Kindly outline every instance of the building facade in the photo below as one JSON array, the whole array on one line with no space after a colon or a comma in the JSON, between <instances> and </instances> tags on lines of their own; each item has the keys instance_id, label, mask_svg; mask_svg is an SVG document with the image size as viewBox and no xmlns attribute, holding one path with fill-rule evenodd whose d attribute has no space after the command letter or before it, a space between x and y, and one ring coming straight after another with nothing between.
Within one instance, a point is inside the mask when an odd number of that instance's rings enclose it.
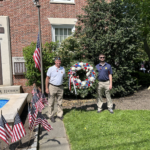
<instances>
[{"instance_id":1,"label":"building facade","mask_svg":"<svg viewBox=\"0 0 150 150\"><path fill-rule=\"evenodd\" d=\"M32 88L33 87L27 87L25 84L27 80L26 80L24 75L16 71L20 69L23 71L26 69L24 68L23 49L24 47L30 45L31 42L36 42L37 38L38 30L38 8L34 5L32 0L0 0L0 85L21 85L24 92L30 93ZM42 43L53 41L57 41L57 40L61 41L68 37L71 33L71 32L75 30L75 26L77 22L77 15L84 13L82 7L86 5L86 0L39 0L41 5L40 9L41 23L41 33Z\"/></svg>"}]
</instances>

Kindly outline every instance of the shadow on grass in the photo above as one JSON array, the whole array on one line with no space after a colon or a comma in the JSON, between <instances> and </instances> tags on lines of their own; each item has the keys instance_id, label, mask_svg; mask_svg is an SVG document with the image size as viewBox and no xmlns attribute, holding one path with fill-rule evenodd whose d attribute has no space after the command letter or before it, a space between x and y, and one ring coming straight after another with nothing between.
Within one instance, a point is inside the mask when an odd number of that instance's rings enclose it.
<instances>
[{"instance_id":1,"label":"shadow on grass","mask_svg":"<svg viewBox=\"0 0 150 150\"><path fill-rule=\"evenodd\" d=\"M144 140L133 142L128 142L119 144L104 146L95 147L93 148L92 146L92 149L97 150L102 150L115 149L113 148L117 149L121 147L120 146L127 146L126 149L127 147L130 148L130 145L134 144L134 146L135 144L137 148L137 145L141 145L140 144L145 142L149 142L149 139L146 139ZM87 149L82 149L85 150L89 150L89 148ZM124 148L126 147L122 147ZM122 148L121 150L123 150ZM133 148L133 147L132 146L132 148Z\"/></svg>"},{"instance_id":2,"label":"shadow on grass","mask_svg":"<svg viewBox=\"0 0 150 150\"><path fill-rule=\"evenodd\" d=\"M97 108L97 104L91 104L89 105L80 106L78 105L77 107L73 107L69 109L64 109L63 112L64 110L64 115L68 113L73 110L77 110L82 112L83 111L97 111L98 107ZM107 101L106 103L103 103L102 108L104 110L108 109L107 105ZM114 103L113 105L113 109L115 109L116 105Z\"/></svg>"}]
</instances>

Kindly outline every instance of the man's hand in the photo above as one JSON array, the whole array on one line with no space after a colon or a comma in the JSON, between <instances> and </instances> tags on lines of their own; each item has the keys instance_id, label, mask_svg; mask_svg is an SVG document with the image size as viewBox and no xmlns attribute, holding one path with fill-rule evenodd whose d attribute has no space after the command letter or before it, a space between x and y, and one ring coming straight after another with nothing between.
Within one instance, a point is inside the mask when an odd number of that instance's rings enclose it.
<instances>
[{"instance_id":1,"label":"man's hand","mask_svg":"<svg viewBox=\"0 0 150 150\"><path fill-rule=\"evenodd\" d=\"M45 92L48 94L49 93L49 89L47 88Z\"/></svg>"},{"instance_id":2,"label":"man's hand","mask_svg":"<svg viewBox=\"0 0 150 150\"><path fill-rule=\"evenodd\" d=\"M109 85L109 90L113 89L112 88L112 85Z\"/></svg>"}]
</instances>

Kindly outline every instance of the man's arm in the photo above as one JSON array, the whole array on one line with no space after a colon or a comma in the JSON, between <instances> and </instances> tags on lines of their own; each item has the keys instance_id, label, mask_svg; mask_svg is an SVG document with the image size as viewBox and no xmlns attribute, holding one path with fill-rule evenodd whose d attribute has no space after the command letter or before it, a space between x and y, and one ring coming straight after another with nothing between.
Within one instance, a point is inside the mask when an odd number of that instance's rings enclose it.
<instances>
[{"instance_id":1,"label":"man's arm","mask_svg":"<svg viewBox=\"0 0 150 150\"><path fill-rule=\"evenodd\" d=\"M49 81L50 77L48 75L45 80L45 84L46 88L45 86L46 90L47 95L49 93L48 84L49 86Z\"/></svg>"},{"instance_id":2,"label":"man's arm","mask_svg":"<svg viewBox=\"0 0 150 150\"><path fill-rule=\"evenodd\" d=\"M110 83L109 88L111 91L112 87L112 74L109 74L109 81Z\"/></svg>"}]
</instances>

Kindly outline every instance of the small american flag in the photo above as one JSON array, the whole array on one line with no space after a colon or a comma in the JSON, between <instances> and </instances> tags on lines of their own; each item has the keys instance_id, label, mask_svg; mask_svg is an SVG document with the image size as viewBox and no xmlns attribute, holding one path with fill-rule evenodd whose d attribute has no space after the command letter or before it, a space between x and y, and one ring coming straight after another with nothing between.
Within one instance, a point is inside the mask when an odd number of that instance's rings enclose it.
<instances>
[{"instance_id":1,"label":"small american flag","mask_svg":"<svg viewBox=\"0 0 150 150\"><path fill-rule=\"evenodd\" d=\"M5 128L5 126L1 115L0 122L0 139L1 139L8 144L9 144L8 139L9 138Z\"/></svg>"},{"instance_id":2,"label":"small american flag","mask_svg":"<svg viewBox=\"0 0 150 150\"><path fill-rule=\"evenodd\" d=\"M37 93L37 95L40 99L42 95L41 92L37 89L33 89L32 92L33 97L35 93L36 95Z\"/></svg>"},{"instance_id":3,"label":"small american flag","mask_svg":"<svg viewBox=\"0 0 150 150\"><path fill-rule=\"evenodd\" d=\"M29 125L30 127L31 117L31 109L28 103L28 117Z\"/></svg>"},{"instance_id":4,"label":"small american flag","mask_svg":"<svg viewBox=\"0 0 150 150\"><path fill-rule=\"evenodd\" d=\"M36 48L33 55L34 60L35 64L35 67L39 69L40 73L41 72L41 68L40 57L40 44L39 33L38 35Z\"/></svg>"},{"instance_id":5,"label":"small american flag","mask_svg":"<svg viewBox=\"0 0 150 150\"><path fill-rule=\"evenodd\" d=\"M12 130L8 124L3 116L3 114L1 117L3 121L6 132L7 135L10 139L12 136Z\"/></svg>"},{"instance_id":6,"label":"small american flag","mask_svg":"<svg viewBox=\"0 0 150 150\"><path fill-rule=\"evenodd\" d=\"M44 107L43 103L40 101L38 96L36 95L38 94L34 94L34 95L32 99L33 106L34 104L35 106L38 110L39 111L41 112Z\"/></svg>"},{"instance_id":7,"label":"small american flag","mask_svg":"<svg viewBox=\"0 0 150 150\"><path fill-rule=\"evenodd\" d=\"M12 140L11 141L12 143L18 141L19 140L26 135L26 132L20 118L18 112L17 115L15 117L13 131Z\"/></svg>"},{"instance_id":8,"label":"small american flag","mask_svg":"<svg viewBox=\"0 0 150 150\"><path fill-rule=\"evenodd\" d=\"M43 104L47 104L48 106L48 102L44 94L43 93L40 100Z\"/></svg>"},{"instance_id":9,"label":"small american flag","mask_svg":"<svg viewBox=\"0 0 150 150\"><path fill-rule=\"evenodd\" d=\"M44 117L41 113L42 112L38 112L37 118L34 125L37 126L35 125L41 124L42 124L42 125L45 129L49 131L53 129L51 126Z\"/></svg>"},{"instance_id":10,"label":"small american flag","mask_svg":"<svg viewBox=\"0 0 150 150\"><path fill-rule=\"evenodd\" d=\"M30 126L29 129L32 130L34 125L34 123L36 119L38 112L38 108L37 110L33 104L32 106L29 119Z\"/></svg>"}]
</instances>

